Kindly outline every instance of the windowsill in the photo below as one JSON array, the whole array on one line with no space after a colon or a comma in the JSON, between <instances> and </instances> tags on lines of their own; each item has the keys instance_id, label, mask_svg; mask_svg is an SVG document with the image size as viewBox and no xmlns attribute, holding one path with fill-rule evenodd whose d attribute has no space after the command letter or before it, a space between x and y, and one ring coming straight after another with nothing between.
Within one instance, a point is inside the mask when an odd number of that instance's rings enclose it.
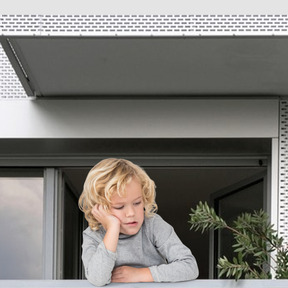
<instances>
[{"instance_id":1,"label":"windowsill","mask_svg":"<svg viewBox=\"0 0 288 288\"><path fill-rule=\"evenodd\" d=\"M288 279L286 280L240 280L236 282L235 280L197 280L184 282L172 283L111 283L105 287L122 288L126 287L141 288L166 288L170 287L181 288L224 288L232 288L236 287L243 288L255 288L259 287L264 288L288 288ZM15 288L24 287L51 288L62 287L69 288L76 287L83 288L90 287L95 287L86 280L0 280L0 288Z\"/></svg>"}]
</instances>

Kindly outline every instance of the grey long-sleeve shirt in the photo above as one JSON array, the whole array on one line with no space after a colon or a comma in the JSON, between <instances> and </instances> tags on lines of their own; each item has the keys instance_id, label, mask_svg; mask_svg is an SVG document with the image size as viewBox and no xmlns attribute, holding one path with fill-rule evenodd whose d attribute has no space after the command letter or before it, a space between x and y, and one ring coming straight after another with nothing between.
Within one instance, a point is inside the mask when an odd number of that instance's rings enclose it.
<instances>
[{"instance_id":1,"label":"grey long-sleeve shirt","mask_svg":"<svg viewBox=\"0 0 288 288\"><path fill-rule=\"evenodd\" d=\"M198 278L198 267L195 259L191 252L180 240L176 234L172 226L163 220L158 214L152 217L145 219L141 228L137 234L132 236L120 234L116 254L106 249L103 240L106 231L102 228L96 231L92 231L89 227L83 233L82 258L85 270L86 278L93 284L97 286L102 286L110 283L113 269L118 266L149 267L153 278L155 282L175 282L192 280Z\"/></svg>"}]
</instances>

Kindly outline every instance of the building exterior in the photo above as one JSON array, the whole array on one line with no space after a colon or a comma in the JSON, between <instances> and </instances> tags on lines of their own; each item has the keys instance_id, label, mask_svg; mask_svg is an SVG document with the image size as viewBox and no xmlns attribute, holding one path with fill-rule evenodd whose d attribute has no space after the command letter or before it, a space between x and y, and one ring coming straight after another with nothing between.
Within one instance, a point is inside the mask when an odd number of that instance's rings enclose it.
<instances>
[{"instance_id":1,"label":"building exterior","mask_svg":"<svg viewBox=\"0 0 288 288\"><path fill-rule=\"evenodd\" d=\"M119 157L128 158L143 166L157 181L159 201L163 204L162 212L177 228L179 234L189 242L189 228L184 223L191 207L200 200L220 203L220 199L229 199L226 204L236 210L247 206L264 208L269 214L272 222L287 244L288 206L287 154L288 88L287 75L288 15L67 15L1 15L0 20L1 46L0 51L0 178L40 178L42 211L40 225L41 270L39 279L64 279L83 278L80 259L81 233L85 225L77 206L77 200L87 172L99 160L106 157ZM192 248L206 239L205 257L200 249L194 253L205 271L201 278L214 277L213 244L208 236L194 235ZM240 198L229 197L240 191Z\"/></svg>"}]
</instances>

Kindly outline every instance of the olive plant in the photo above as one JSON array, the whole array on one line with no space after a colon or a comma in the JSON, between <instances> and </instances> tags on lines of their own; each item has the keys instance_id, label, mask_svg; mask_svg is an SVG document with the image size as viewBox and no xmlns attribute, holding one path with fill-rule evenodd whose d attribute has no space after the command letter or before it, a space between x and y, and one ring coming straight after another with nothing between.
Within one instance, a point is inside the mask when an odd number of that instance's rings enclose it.
<instances>
[{"instance_id":1,"label":"olive plant","mask_svg":"<svg viewBox=\"0 0 288 288\"><path fill-rule=\"evenodd\" d=\"M230 227L224 220L216 214L215 210L206 203L199 202L195 209L191 209L190 219L191 229L200 230L202 233L208 230L214 230L227 229L232 233L235 241L233 248L235 255L234 259L229 259L225 256L219 257L217 267L219 270L219 277L224 276L228 278L234 278L237 280L241 278L267 279L271 279L273 274L276 279L288 279L288 248L285 246L283 238L278 236L277 231L273 229L273 225L270 224L268 215L262 210L251 213L241 213Z\"/></svg>"}]
</instances>

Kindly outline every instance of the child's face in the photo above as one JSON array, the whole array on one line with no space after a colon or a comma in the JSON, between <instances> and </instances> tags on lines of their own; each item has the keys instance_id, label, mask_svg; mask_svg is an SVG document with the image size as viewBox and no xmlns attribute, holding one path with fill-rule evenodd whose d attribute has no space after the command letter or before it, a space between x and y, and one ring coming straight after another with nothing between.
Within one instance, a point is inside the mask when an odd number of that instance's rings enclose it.
<instances>
[{"instance_id":1,"label":"child's face","mask_svg":"<svg viewBox=\"0 0 288 288\"><path fill-rule=\"evenodd\" d=\"M126 196L121 198L118 194L114 194L111 199L111 211L112 215L116 216L120 221L120 232L127 235L133 235L137 233L140 229L143 223L144 219L144 205L143 201L141 185L137 179L133 178L130 183L126 184L125 190L126 192Z\"/></svg>"}]
</instances>

